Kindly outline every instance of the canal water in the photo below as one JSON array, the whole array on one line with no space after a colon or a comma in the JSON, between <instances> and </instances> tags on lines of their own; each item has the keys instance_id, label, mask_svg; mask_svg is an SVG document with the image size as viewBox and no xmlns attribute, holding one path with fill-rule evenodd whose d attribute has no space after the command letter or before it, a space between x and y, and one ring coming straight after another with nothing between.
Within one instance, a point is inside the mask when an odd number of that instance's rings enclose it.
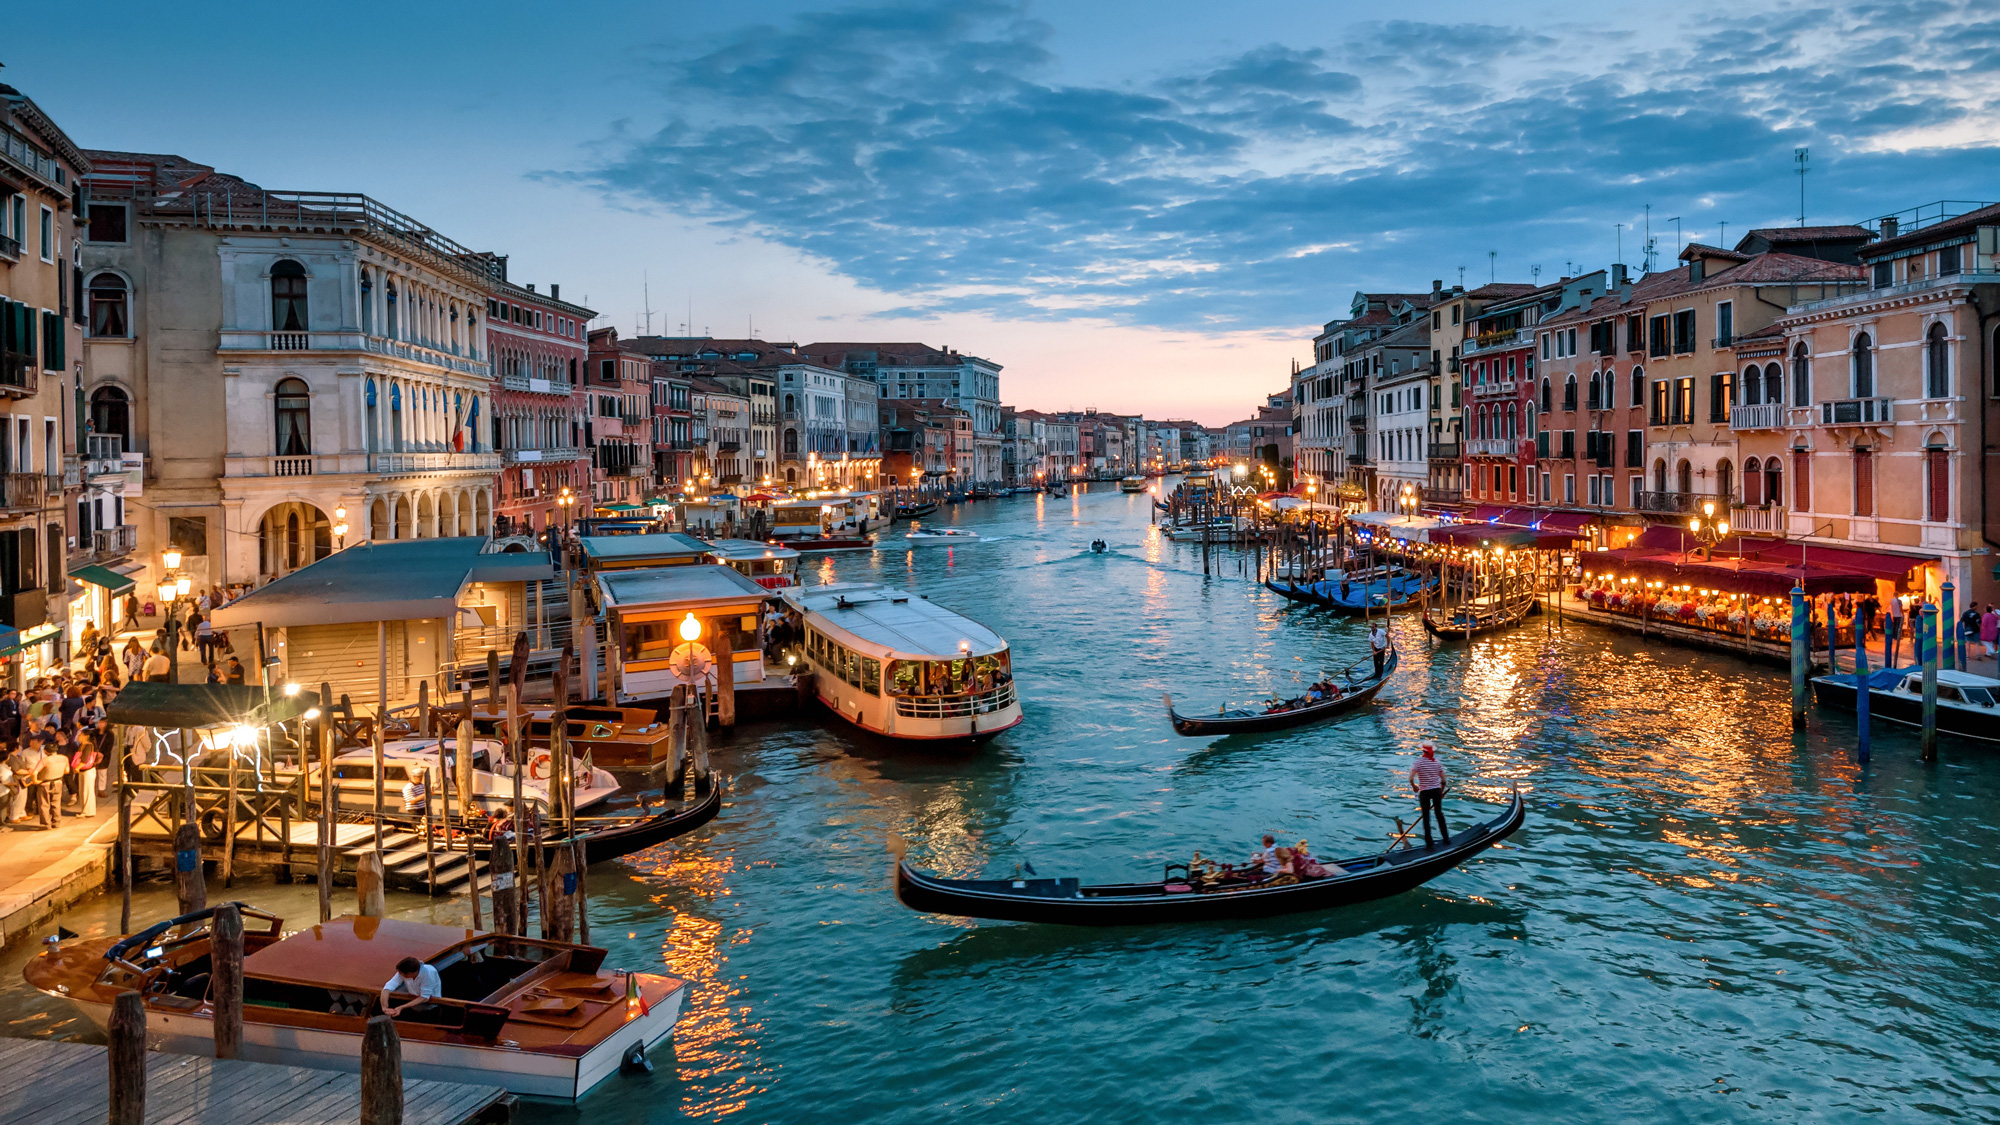
<instances>
[{"instance_id":1,"label":"canal water","mask_svg":"<svg viewBox=\"0 0 2000 1125\"><path fill-rule=\"evenodd\" d=\"M1881 726L1869 766L1855 763L1852 717L1820 716L1795 736L1781 674L1725 657L1654 646L1606 629L1539 622L1489 641L1439 647L1407 616L1392 631L1406 658L1377 707L1333 725L1252 737L1179 739L1164 721L1163 690L1197 710L1283 691L1366 655L1363 624L1292 605L1261 589L1223 552L1204 578L1199 545L1165 543L1149 523L1149 498L1100 485L1071 497L1020 497L944 509L931 521L979 529L982 543L835 557L808 567L810 580L865 579L904 585L987 623L1011 640L1026 722L982 747L953 754L893 747L805 724L743 728L717 758L734 777L728 806L704 832L591 871L593 933L615 965L665 968L695 982L674 1051L649 1078L613 1077L580 1107L526 1106L525 1122L792 1121L1204 1121L1216 1125L1325 1120L1850 1121L1942 1116L2000 1119L1996 987L2000 870L1988 854L2000 816L2000 761L1956 744L1926 767L1909 735ZM1374 851L1415 807L1403 780L1428 735L1457 786L1446 807L1454 825L1493 816L1514 788L1529 798L1528 824L1504 846L1412 893L1345 912L1235 924L1095 931L921 916L898 905L891 890L888 842L900 837L918 865L961 876L1026 868L1102 882L1141 877L1193 852L1241 858L1266 830L1338 856ZM0 1012L12 1034L90 1037L71 1015L18 983L23 952L7 960ZM257 886L239 893L309 918L312 888ZM99 933L115 922L115 899L74 911L71 927ZM393 907L443 921L457 910L403 897Z\"/></svg>"}]
</instances>

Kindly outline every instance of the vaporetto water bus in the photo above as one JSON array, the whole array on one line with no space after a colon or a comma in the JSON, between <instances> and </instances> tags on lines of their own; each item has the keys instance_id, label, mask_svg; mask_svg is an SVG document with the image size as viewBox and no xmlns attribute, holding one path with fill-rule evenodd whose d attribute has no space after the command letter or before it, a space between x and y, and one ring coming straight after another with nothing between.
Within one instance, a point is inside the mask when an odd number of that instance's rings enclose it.
<instances>
[{"instance_id":1,"label":"vaporetto water bus","mask_svg":"<svg viewBox=\"0 0 2000 1125\"><path fill-rule=\"evenodd\" d=\"M803 617L805 659L814 676L816 694L827 707L860 728L885 737L918 740L986 739L1022 721L1007 642L984 626L908 591L870 583L838 583L782 590L786 606Z\"/></svg>"}]
</instances>

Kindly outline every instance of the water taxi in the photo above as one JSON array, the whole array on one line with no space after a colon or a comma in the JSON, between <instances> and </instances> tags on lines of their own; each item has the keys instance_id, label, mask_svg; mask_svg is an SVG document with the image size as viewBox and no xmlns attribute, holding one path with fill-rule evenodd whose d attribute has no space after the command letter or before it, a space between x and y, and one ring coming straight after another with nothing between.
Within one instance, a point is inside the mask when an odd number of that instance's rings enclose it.
<instances>
[{"instance_id":1,"label":"water taxi","mask_svg":"<svg viewBox=\"0 0 2000 1125\"><path fill-rule=\"evenodd\" d=\"M435 739L402 739L385 742L383 749L383 789L385 806L393 811L403 809L403 787L419 771L427 777L427 796L433 815L443 815L441 781L445 770L457 767L457 738ZM473 801L490 812L511 805L514 775L498 740L473 739ZM344 751L333 758L333 778L338 808L351 811L371 811L375 805L374 752L371 746ZM549 807L550 754L547 749L530 750L527 772L521 781L524 801L542 811ZM619 790L618 782L604 769L592 768L587 773L579 766L574 808L582 810L595 806ZM317 763L308 766L308 783L313 793L319 790ZM454 816L460 812L454 781Z\"/></svg>"},{"instance_id":2,"label":"water taxi","mask_svg":"<svg viewBox=\"0 0 2000 1125\"><path fill-rule=\"evenodd\" d=\"M784 589L798 584L797 568L800 552L782 544L736 539L721 539L712 544L708 553L716 562L731 567L767 589Z\"/></svg>"},{"instance_id":3,"label":"water taxi","mask_svg":"<svg viewBox=\"0 0 2000 1125\"><path fill-rule=\"evenodd\" d=\"M949 544L981 541L981 537L975 530L952 528L922 528L914 526L904 537L911 545L924 545L938 543Z\"/></svg>"},{"instance_id":4,"label":"water taxi","mask_svg":"<svg viewBox=\"0 0 2000 1125\"><path fill-rule=\"evenodd\" d=\"M1151 486L1148 478L1143 475L1133 475L1124 477L1119 480L1120 491L1126 493L1139 493L1144 492Z\"/></svg>"},{"instance_id":5,"label":"water taxi","mask_svg":"<svg viewBox=\"0 0 2000 1125\"><path fill-rule=\"evenodd\" d=\"M679 1018L688 992L686 982L669 976L603 968L604 948L390 919L344 916L287 934L280 916L237 904L244 923L242 1060L357 1073L364 1030L401 958L414 957L438 971L443 994L396 1017L404 1077L502 1086L517 1094L573 1101L668 1038ZM71 1003L102 1029L116 994L136 990L144 1000L149 1048L208 1057L214 1050L210 907L123 937L68 942L30 961L23 974L29 986Z\"/></svg>"},{"instance_id":6,"label":"water taxi","mask_svg":"<svg viewBox=\"0 0 2000 1125\"><path fill-rule=\"evenodd\" d=\"M1935 727L1939 732L1978 741L2000 742L2000 680L1948 668L1936 671L1937 710ZM1923 721L1923 675L1920 666L1874 670L1868 673L1870 717L1921 728ZM1857 710L1856 676L1852 672L1818 676L1812 682L1815 698L1823 704L1851 711Z\"/></svg>"},{"instance_id":7,"label":"water taxi","mask_svg":"<svg viewBox=\"0 0 2000 1125\"><path fill-rule=\"evenodd\" d=\"M869 583L839 583L783 591L787 607L804 619L804 654L818 696L828 708L866 731L892 738L924 740L984 739L1020 723L1022 715L1014 684L1008 643L984 626L907 591Z\"/></svg>"}]
</instances>

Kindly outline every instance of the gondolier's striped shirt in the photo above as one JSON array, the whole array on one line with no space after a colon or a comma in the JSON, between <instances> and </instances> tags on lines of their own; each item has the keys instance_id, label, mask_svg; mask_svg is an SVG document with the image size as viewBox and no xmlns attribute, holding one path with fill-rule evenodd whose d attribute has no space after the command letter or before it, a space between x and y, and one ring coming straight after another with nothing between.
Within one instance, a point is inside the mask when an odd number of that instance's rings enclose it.
<instances>
[{"instance_id":1,"label":"gondolier's striped shirt","mask_svg":"<svg viewBox=\"0 0 2000 1125\"><path fill-rule=\"evenodd\" d=\"M1435 789L1442 788L1444 783L1444 772L1438 762L1431 758L1420 758L1412 771L1412 776L1416 779L1419 790Z\"/></svg>"}]
</instances>

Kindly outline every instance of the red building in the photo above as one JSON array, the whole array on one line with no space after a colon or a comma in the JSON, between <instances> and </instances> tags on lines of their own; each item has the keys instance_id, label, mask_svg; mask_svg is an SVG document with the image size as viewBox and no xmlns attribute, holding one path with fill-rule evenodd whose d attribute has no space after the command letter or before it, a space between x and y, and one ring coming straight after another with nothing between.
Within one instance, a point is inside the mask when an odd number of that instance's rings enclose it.
<instances>
[{"instance_id":1,"label":"red building","mask_svg":"<svg viewBox=\"0 0 2000 1125\"><path fill-rule=\"evenodd\" d=\"M587 324L596 315L592 310L559 300L559 285L546 294L504 281L488 289L488 340L494 370L492 435L494 448L504 454L494 511L496 534L535 534L564 519L559 500L566 489L574 498L591 496L590 454L583 441L581 378L588 353Z\"/></svg>"},{"instance_id":2,"label":"red building","mask_svg":"<svg viewBox=\"0 0 2000 1125\"><path fill-rule=\"evenodd\" d=\"M1591 301L1605 292L1603 271L1561 281L1486 305L1472 320L1460 357L1465 435L1463 446L1464 492L1467 502L1530 503L1535 500L1537 409L1537 323ZM1551 347L1572 349L1576 343L1566 338Z\"/></svg>"},{"instance_id":3,"label":"red building","mask_svg":"<svg viewBox=\"0 0 2000 1125\"><path fill-rule=\"evenodd\" d=\"M614 504L640 504L649 498L653 462L653 359L640 348L620 338L616 329L610 326L588 333L588 356L581 386L584 399L584 442L590 447L594 472L594 508Z\"/></svg>"}]
</instances>

